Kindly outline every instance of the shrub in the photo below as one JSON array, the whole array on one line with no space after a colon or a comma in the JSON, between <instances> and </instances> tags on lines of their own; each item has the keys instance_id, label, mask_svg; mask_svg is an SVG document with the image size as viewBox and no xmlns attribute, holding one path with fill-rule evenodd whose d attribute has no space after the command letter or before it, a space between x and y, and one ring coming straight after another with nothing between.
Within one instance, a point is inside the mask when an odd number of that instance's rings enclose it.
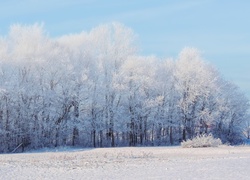
<instances>
[{"instance_id":1,"label":"shrub","mask_svg":"<svg viewBox=\"0 0 250 180\"><path fill-rule=\"evenodd\" d=\"M218 138L219 139L214 138L212 134L203 134L199 135L190 140L189 138L187 141L183 141L181 144L182 147L185 148L191 148L208 147L217 147L222 144L221 140Z\"/></svg>"}]
</instances>

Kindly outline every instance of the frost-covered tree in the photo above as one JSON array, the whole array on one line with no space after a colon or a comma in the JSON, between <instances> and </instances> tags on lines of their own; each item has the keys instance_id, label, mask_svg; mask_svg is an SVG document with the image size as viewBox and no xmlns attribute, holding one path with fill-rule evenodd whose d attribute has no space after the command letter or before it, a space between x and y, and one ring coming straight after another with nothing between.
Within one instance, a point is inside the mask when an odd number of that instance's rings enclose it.
<instances>
[{"instance_id":1,"label":"frost-covered tree","mask_svg":"<svg viewBox=\"0 0 250 180\"><path fill-rule=\"evenodd\" d=\"M137 57L133 56L128 58L121 68L119 76L120 76L118 84L122 89L122 94L123 106L126 116L123 117L124 121L126 121L127 125L127 135L130 147L135 145L139 144L143 145L149 141L150 137L148 136L149 126L152 126L152 122L150 125L150 115L151 105L155 99L156 95L155 86L156 81L154 80L156 68L154 68L154 63L157 60L153 57Z\"/></svg>"},{"instance_id":2,"label":"frost-covered tree","mask_svg":"<svg viewBox=\"0 0 250 180\"><path fill-rule=\"evenodd\" d=\"M158 65L156 77L157 81L156 90L158 93L158 97L156 98L157 102L157 105L155 111L155 115L154 115L152 120L157 119L158 121L157 140L164 144L164 143L171 144L171 145L179 141L180 131L180 121L178 120L179 114L179 110L177 107L177 103L179 98L176 90L175 83L176 77L175 79L174 73L176 70L176 63L172 60L174 59L168 59L162 63L159 63Z\"/></svg>"},{"instance_id":3,"label":"frost-covered tree","mask_svg":"<svg viewBox=\"0 0 250 180\"><path fill-rule=\"evenodd\" d=\"M185 140L190 138L194 136L198 128L207 128L209 121L214 119L209 119L211 115L212 107L209 106L210 101L213 97L213 90L217 88L216 79L217 75L210 66L203 61L199 53L196 49L192 48L185 48L180 54L178 59L176 63L176 70L174 74L176 82L175 83L175 88L178 94L178 100L177 104L180 114L180 119L182 127L182 139Z\"/></svg>"},{"instance_id":4,"label":"frost-covered tree","mask_svg":"<svg viewBox=\"0 0 250 180\"><path fill-rule=\"evenodd\" d=\"M238 87L230 82L224 81L222 80L219 94L217 94L217 104L216 102L217 110L217 117L215 121L214 122L215 127L213 130L214 134L220 138L225 142L234 143L234 144L241 143L241 142L243 135L244 123L245 125L247 117L247 113L249 106L249 102L245 95L241 92L239 91Z\"/></svg>"},{"instance_id":5,"label":"frost-covered tree","mask_svg":"<svg viewBox=\"0 0 250 180\"><path fill-rule=\"evenodd\" d=\"M250 138L250 115L249 113L246 117L245 126L244 124L245 129L244 127L245 130L244 133L247 139L249 140Z\"/></svg>"}]
</instances>

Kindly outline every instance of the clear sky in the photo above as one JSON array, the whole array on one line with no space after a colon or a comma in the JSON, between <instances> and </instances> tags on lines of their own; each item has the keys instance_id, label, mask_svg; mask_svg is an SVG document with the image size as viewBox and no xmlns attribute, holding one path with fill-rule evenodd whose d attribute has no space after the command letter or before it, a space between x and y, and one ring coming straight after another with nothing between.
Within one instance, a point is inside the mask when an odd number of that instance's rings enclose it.
<instances>
[{"instance_id":1,"label":"clear sky","mask_svg":"<svg viewBox=\"0 0 250 180\"><path fill-rule=\"evenodd\" d=\"M100 24L112 22L120 22L133 29L138 36L138 40L142 55L149 55L153 54L159 57L176 57L183 47L195 47L201 51L205 60L209 61L217 67L227 80L231 80L239 86L247 95L250 99L250 0L145 0L129 0L125 1L111 0L8 0L0 0L0 33L2 36L7 35L10 25L17 23L25 24L44 23L45 28L51 37L55 37L66 34L73 33L78 33L82 31L88 31Z\"/></svg>"}]
</instances>

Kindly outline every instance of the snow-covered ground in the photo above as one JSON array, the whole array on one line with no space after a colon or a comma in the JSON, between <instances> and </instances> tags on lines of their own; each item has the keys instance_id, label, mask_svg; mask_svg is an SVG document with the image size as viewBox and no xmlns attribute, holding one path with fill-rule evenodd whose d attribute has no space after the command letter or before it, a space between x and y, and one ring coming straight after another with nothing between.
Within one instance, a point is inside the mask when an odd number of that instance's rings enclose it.
<instances>
[{"instance_id":1,"label":"snow-covered ground","mask_svg":"<svg viewBox=\"0 0 250 180\"><path fill-rule=\"evenodd\" d=\"M237 147L223 146L218 148L201 148L189 149L178 147L169 147L125 148L111 148L89 149L79 149L55 152L43 152L16 154L4 154L0 155L0 179L19 179L54 179L52 180L61 179L79 179L83 180L88 179L171 179L241 179L250 179L250 146L245 146Z\"/></svg>"}]
</instances>

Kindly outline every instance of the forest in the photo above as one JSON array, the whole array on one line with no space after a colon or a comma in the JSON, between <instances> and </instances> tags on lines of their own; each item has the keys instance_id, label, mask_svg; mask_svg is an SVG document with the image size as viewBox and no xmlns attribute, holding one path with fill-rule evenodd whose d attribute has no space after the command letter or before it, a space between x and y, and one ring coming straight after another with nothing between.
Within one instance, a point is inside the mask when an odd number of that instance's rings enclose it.
<instances>
[{"instance_id":1,"label":"forest","mask_svg":"<svg viewBox=\"0 0 250 180\"><path fill-rule=\"evenodd\" d=\"M47 147L69 146L86 147L148 146L178 145L183 141L203 133L212 133L214 137L219 138L225 143L238 144L243 140L246 129L246 119L249 107L249 101L237 86L223 77L214 66L203 60L202 55L197 49L188 47L183 49L176 58L159 58L155 56L141 56L137 42L137 38L133 30L119 23L102 24L88 32L65 35L52 39L40 24L28 25L22 25L16 24L11 26L8 35L0 37L0 153L16 152Z\"/></svg>"}]
</instances>

